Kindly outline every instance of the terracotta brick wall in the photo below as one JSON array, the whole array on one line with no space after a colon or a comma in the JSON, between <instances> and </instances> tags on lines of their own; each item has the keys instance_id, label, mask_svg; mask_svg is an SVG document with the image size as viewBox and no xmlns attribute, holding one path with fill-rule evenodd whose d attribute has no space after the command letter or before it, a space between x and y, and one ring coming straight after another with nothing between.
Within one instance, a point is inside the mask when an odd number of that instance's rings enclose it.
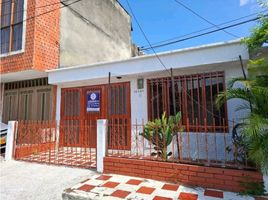
<instances>
[{"instance_id":1,"label":"terracotta brick wall","mask_svg":"<svg viewBox=\"0 0 268 200\"><path fill-rule=\"evenodd\" d=\"M59 24L60 10L56 8L60 8L59 0L27 0L27 13L26 28L26 32L24 52L21 53L0 58L0 73L4 73L15 72L25 70L34 69L43 70L55 68L58 66L59 54ZM39 16L41 13L56 9L55 11ZM54 4L51 6L46 6L46 5Z\"/></svg>"},{"instance_id":2,"label":"terracotta brick wall","mask_svg":"<svg viewBox=\"0 0 268 200\"><path fill-rule=\"evenodd\" d=\"M237 192L242 190L240 185L240 181L246 181L245 177L251 177L251 180L262 182L263 180L262 176L259 172L253 171L240 170L230 169L199 166L183 164L160 162L154 161L140 160L121 158L109 157L104 158L104 173L113 173L132 176L147 178L164 181L168 181L181 183L196 186L232 191Z\"/></svg>"},{"instance_id":3,"label":"terracotta brick wall","mask_svg":"<svg viewBox=\"0 0 268 200\"><path fill-rule=\"evenodd\" d=\"M36 29L34 37L35 44L34 59L34 68L40 70L53 69L58 67L59 61L59 48L60 18L60 7L62 6L59 2L59 0L36 0L36 6L40 8L36 10L36 16L41 15L35 19L35 29ZM44 7L44 5L51 5L53 6ZM47 13L45 12L49 12L49 13L42 15L42 13Z\"/></svg>"}]
</instances>

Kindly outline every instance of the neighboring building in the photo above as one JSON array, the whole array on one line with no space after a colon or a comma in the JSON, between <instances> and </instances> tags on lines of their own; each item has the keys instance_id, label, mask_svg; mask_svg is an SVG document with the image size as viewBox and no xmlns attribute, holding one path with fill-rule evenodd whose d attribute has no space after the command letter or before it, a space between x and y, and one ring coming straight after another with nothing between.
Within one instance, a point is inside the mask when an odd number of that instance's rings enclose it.
<instances>
[{"instance_id":1,"label":"neighboring building","mask_svg":"<svg viewBox=\"0 0 268 200\"><path fill-rule=\"evenodd\" d=\"M131 41L131 18L116 0L90 0L92 1L83 0L79 1L75 0L62 1L58 0L18 0L14 1L6 0L0 0L1 28L1 38L0 69L1 77L0 120L6 122L9 120L49 120L55 118L55 97L56 88L48 84L47 77L45 70L54 69L75 65L86 64L109 61L120 59L125 59L133 56L133 47Z\"/></svg>"}]
</instances>

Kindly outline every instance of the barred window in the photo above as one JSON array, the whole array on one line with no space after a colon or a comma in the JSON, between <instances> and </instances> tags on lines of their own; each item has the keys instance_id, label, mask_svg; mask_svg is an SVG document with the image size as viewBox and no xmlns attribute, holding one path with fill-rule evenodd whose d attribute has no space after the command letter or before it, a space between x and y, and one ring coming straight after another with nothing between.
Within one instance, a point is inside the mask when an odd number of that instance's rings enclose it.
<instances>
[{"instance_id":1,"label":"barred window","mask_svg":"<svg viewBox=\"0 0 268 200\"><path fill-rule=\"evenodd\" d=\"M176 112L181 111L182 115L182 124L188 124L192 130L199 131L210 130L219 131L223 131L225 126L227 126L227 117L226 104L219 109L215 108L215 99L217 95L225 89L224 82L224 72L211 72L213 73L197 74L193 75L177 76L174 77ZM174 109L172 98L172 86L170 76L165 78L148 79L148 102L149 118L150 120L161 117L162 113L165 112L169 115L173 115Z\"/></svg>"},{"instance_id":2,"label":"barred window","mask_svg":"<svg viewBox=\"0 0 268 200\"><path fill-rule=\"evenodd\" d=\"M24 9L23 11L24 4L24 0L0 0L1 10L1 26L0 24L1 32L1 54L8 53L13 51L17 51L22 49L22 45L23 23L23 17Z\"/></svg>"}]
</instances>

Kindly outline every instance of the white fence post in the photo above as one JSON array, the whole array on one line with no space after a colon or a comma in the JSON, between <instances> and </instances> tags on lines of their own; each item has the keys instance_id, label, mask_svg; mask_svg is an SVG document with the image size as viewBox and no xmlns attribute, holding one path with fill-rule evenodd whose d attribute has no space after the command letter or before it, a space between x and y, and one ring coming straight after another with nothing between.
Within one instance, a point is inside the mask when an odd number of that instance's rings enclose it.
<instances>
[{"instance_id":1,"label":"white fence post","mask_svg":"<svg viewBox=\"0 0 268 200\"><path fill-rule=\"evenodd\" d=\"M266 192L267 194L268 190L268 175L263 175L264 184Z\"/></svg>"},{"instance_id":2,"label":"white fence post","mask_svg":"<svg viewBox=\"0 0 268 200\"><path fill-rule=\"evenodd\" d=\"M107 131L107 124L108 120L104 119L99 119L101 120L97 120L97 155L97 171L101 173L103 172L104 166L104 158L106 154L106 149L107 143L106 139Z\"/></svg>"},{"instance_id":3,"label":"white fence post","mask_svg":"<svg viewBox=\"0 0 268 200\"><path fill-rule=\"evenodd\" d=\"M8 124L8 128L6 141L5 158L6 161L14 159L13 158L13 150L15 142L15 137L17 133L17 126L18 122L16 121L9 121Z\"/></svg>"}]
</instances>

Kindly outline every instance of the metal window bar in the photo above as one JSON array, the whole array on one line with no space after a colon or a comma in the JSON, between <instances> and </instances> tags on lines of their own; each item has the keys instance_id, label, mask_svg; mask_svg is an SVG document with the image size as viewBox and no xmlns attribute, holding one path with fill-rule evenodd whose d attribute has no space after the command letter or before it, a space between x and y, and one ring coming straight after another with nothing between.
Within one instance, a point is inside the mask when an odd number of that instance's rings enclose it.
<instances>
[{"instance_id":1,"label":"metal window bar","mask_svg":"<svg viewBox=\"0 0 268 200\"><path fill-rule=\"evenodd\" d=\"M169 114L172 109L172 106L178 106L177 110L182 111L182 119L184 126L187 122L186 119L189 118L190 126L195 123L194 122L197 117L200 125L199 128L199 132L205 131L205 128L209 128L210 131L213 126L213 118L215 118L215 125L223 126L222 121L223 118L227 119L226 104L220 111L214 109L214 100L217 95L224 90L224 72L210 72L212 73L207 73L191 75L178 76L174 77L175 84L178 86L174 88L178 98L176 98L176 105L173 105L170 97L167 93L166 87L170 92L171 86L171 78L167 77L161 78L157 78L148 80L149 97L148 102L148 106L149 118L150 120L161 117L162 113L165 112ZM225 120L225 125L228 125L227 120ZM220 132L224 130L216 128ZM204 119L206 119L206 126ZM166 106L169 105L169 108Z\"/></svg>"}]
</instances>

